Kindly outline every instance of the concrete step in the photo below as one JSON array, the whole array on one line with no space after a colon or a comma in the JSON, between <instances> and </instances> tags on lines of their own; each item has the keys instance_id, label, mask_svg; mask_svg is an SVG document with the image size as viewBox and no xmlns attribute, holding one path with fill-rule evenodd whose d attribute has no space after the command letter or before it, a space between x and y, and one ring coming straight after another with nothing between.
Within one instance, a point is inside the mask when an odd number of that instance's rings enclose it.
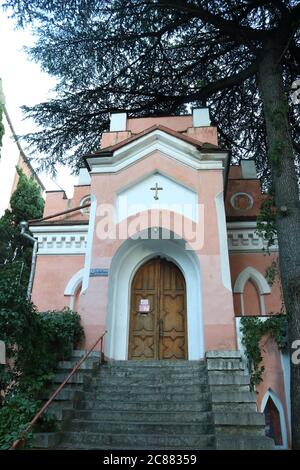
<instances>
[{"instance_id":1,"label":"concrete step","mask_svg":"<svg viewBox=\"0 0 300 470\"><path fill-rule=\"evenodd\" d=\"M198 435L205 435L214 433L213 423L195 423L183 422L179 423L169 422L149 422L131 421L123 422L107 421L83 420L71 419L73 420L67 423L64 429L65 432L69 431L86 433L87 432L91 433L112 434L126 434L128 435L136 433L155 435L159 434L168 436L180 434L184 434L189 435L193 434Z\"/></svg>"},{"instance_id":2,"label":"concrete step","mask_svg":"<svg viewBox=\"0 0 300 470\"><path fill-rule=\"evenodd\" d=\"M170 372L174 373L187 372L197 372L201 373L206 371L206 366L204 363L184 361L167 361L169 362L162 361L158 361L154 362L150 361L117 361L111 364L106 364L101 367L103 371L124 372L130 372L139 373L137 372L148 373L153 372L157 374Z\"/></svg>"},{"instance_id":3,"label":"concrete step","mask_svg":"<svg viewBox=\"0 0 300 470\"><path fill-rule=\"evenodd\" d=\"M84 397L84 393L82 390L78 390L69 388L68 389L67 386L61 390L57 396L56 395L55 401L62 401L60 402L69 401L78 401L83 399ZM49 389L44 391L41 395L41 399L45 400L49 399L54 390ZM56 388L55 386L54 389Z\"/></svg>"},{"instance_id":4,"label":"concrete step","mask_svg":"<svg viewBox=\"0 0 300 470\"><path fill-rule=\"evenodd\" d=\"M212 397L213 403L228 403L226 404L233 403L231 404L239 403L243 403L250 402L256 403L256 396L255 392L243 391L237 392L239 391L215 391L213 392L212 393Z\"/></svg>"},{"instance_id":5,"label":"concrete step","mask_svg":"<svg viewBox=\"0 0 300 470\"><path fill-rule=\"evenodd\" d=\"M97 372L97 377L110 378L115 378L113 379L122 378L141 378L147 380L151 380L156 378L161 379L168 378L171 380L175 380L181 378L185 379L190 379L207 376L206 371L192 370L182 370L184 371L176 370L165 370L161 369L157 371L154 369L146 368L142 370L137 370L135 373L134 370L120 370L118 369L114 371L100 368Z\"/></svg>"},{"instance_id":6,"label":"concrete step","mask_svg":"<svg viewBox=\"0 0 300 470\"><path fill-rule=\"evenodd\" d=\"M146 396L150 395L154 397L158 395L167 394L173 394L175 389L177 394L196 394L206 392L208 391L208 387L206 384L186 385L177 385L174 389L174 384L170 385L165 383L155 384L148 384L150 383L144 385L138 384L120 385L116 386L109 385L97 384L95 388L95 394L97 392L103 396L109 394L116 394L121 397L131 395L139 396L141 393Z\"/></svg>"},{"instance_id":7,"label":"concrete step","mask_svg":"<svg viewBox=\"0 0 300 470\"><path fill-rule=\"evenodd\" d=\"M81 358L87 353L87 350L73 350L72 353L72 359L76 359ZM92 351L88 357L87 360L91 358L100 358L100 353L97 351Z\"/></svg>"},{"instance_id":8,"label":"concrete step","mask_svg":"<svg viewBox=\"0 0 300 470\"><path fill-rule=\"evenodd\" d=\"M61 437L60 433L56 432L49 433L45 432L41 433L34 433L33 436L33 440L32 444L34 449L52 449L56 447L57 447L60 442Z\"/></svg>"},{"instance_id":9,"label":"concrete step","mask_svg":"<svg viewBox=\"0 0 300 470\"><path fill-rule=\"evenodd\" d=\"M238 350L214 350L210 351L207 351L205 355L206 359L217 358L229 359L230 358L241 358L241 352Z\"/></svg>"},{"instance_id":10,"label":"concrete step","mask_svg":"<svg viewBox=\"0 0 300 470\"><path fill-rule=\"evenodd\" d=\"M248 402L244 403L213 403L212 406L212 410L215 412L229 412L234 411L242 413L243 412L255 412L257 411L257 407L256 403L252 402Z\"/></svg>"},{"instance_id":11,"label":"concrete step","mask_svg":"<svg viewBox=\"0 0 300 470\"><path fill-rule=\"evenodd\" d=\"M226 385L249 385L250 383L250 379L249 375L239 371L238 372L227 372L215 371L211 371L209 374L208 380L209 384L213 385L217 385L221 386Z\"/></svg>"},{"instance_id":12,"label":"concrete step","mask_svg":"<svg viewBox=\"0 0 300 470\"><path fill-rule=\"evenodd\" d=\"M217 435L216 440L216 449L221 450L274 450L274 444L273 440L265 436L257 436L245 435L241 434L223 435Z\"/></svg>"},{"instance_id":13,"label":"concrete step","mask_svg":"<svg viewBox=\"0 0 300 470\"><path fill-rule=\"evenodd\" d=\"M220 425L220 426L215 425L215 430L216 434L226 436L236 435L238 434L254 436L265 436L265 429L260 426L240 426L236 425L230 426L224 426Z\"/></svg>"},{"instance_id":14,"label":"concrete step","mask_svg":"<svg viewBox=\"0 0 300 470\"><path fill-rule=\"evenodd\" d=\"M79 384L90 383L91 379L90 375L86 374L86 372L77 372L72 376L70 378L67 383L70 384ZM61 372L57 372L54 377L53 379L53 383L56 384L60 384L65 380L68 375L68 373Z\"/></svg>"},{"instance_id":15,"label":"concrete step","mask_svg":"<svg viewBox=\"0 0 300 470\"><path fill-rule=\"evenodd\" d=\"M233 384L227 385L228 384L220 386L221 385L210 385L210 391L212 392L216 392L220 391L225 392L249 392L250 390L250 385L243 385Z\"/></svg>"},{"instance_id":16,"label":"concrete step","mask_svg":"<svg viewBox=\"0 0 300 470\"><path fill-rule=\"evenodd\" d=\"M173 383L186 385L201 384L208 384L208 379L206 375L190 375L192 374L186 375L181 374L179 375L153 375L149 376L141 375L128 375L116 376L100 375L102 374L93 376L93 383L97 383L105 385L109 384L113 385L136 384L143 385L151 383L152 384L162 384Z\"/></svg>"},{"instance_id":17,"label":"concrete step","mask_svg":"<svg viewBox=\"0 0 300 470\"><path fill-rule=\"evenodd\" d=\"M204 360L146 360L117 360L106 363L106 366L119 367L135 367L133 368L142 367L150 367L161 368L161 367L168 368L166 367L175 368L182 367L186 368L190 368L202 366L205 367L206 364Z\"/></svg>"},{"instance_id":18,"label":"concrete step","mask_svg":"<svg viewBox=\"0 0 300 470\"><path fill-rule=\"evenodd\" d=\"M139 411L135 410L112 411L111 409L101 410L84 410L78 409L73 411L71 416L75 419L91 421L92 420L101 422L104 421L113 421L122 422L126 421L131 422L133 421L138 422L159 422L163 423L165 422L178 424L183 422L194 423L192 422L203 423L213 423L213 413L210 411L198 411L193 409L193 411L164 411L158 410L154 411L142 410Z\"/></svg>"},{"instance_id":19,"label":"concrete step","mask_svg":"<svg viewBox=\"0 0 300 470\"><path fill-rule=\"evenodd\" d=\"M81 364L79 368L79 371L85 370L89 371L97 369L99 367L99 360L96 358L89 358ZM64 370L68 370L69 372L76 366L80 359L81 358L77 358L69 361L60 361L58 364L58 370L60 371Z\"/></svg>"},{"instance_id":20,"label":"concrete step","mask_svg":"<svg viewBox=\"0 0 300 470\"><path fill-rule=\"evenodd\" d=\"M242 426L260 426L265 427L265 418L263 414L256 412L246 412L242 413L236 412L214 412L215 425L223 425L230 426L235 425Z\"/></svg>"},{"instance_id":21,"label":"concrete step","mask_svg":"<svg viewBox=\"0 0 300 470\"><path fill-rule=\"evenodd\" d=\"M161 401L170 402L178 402L183 400L183 396L182 393L177 393L173 388L173 392L167 393L164 391L160 392L160 391L149 393L144 394L143 390L128 394L124 395L124 394L117 391L104 393L100 389L98 393L92 392L85 392L85 399L93 401L99 400L103 400L134 402L163 402ZM188 402L200 402L204 400L207 401L210 396L208 392L184 392L184 399Z\"/></svg>"},{"instance_id":22,"label":"concrete step","mask_svg":"<svg viewBox=\"0 0 300 470\"><path fill-rule=\"evenodd\" d=\"M196 411L209 411L211 408L211 404L209 400L205 399L188 403L186 401L182 401L182 397L177 401L158 401L154 402L144 401L126 401L126 397L119 401L111 400L106 400L88 401L84 400L76 405L76 409L87 410L102 410L121 411L132 411L159 412Z\"/></svg>"},{"instance_id":23,"label":"concrete step","mask_svg":"<svg viewBox=\"0 0 300 470\"><path fill-rule=\"evenodd\" d=\"M180 432L180 428L178 428L178 435L143 434L139 433L129 434L109 434L85 432L64 432L60 446L63 448L78 449L88 446L90 448L97 449L105 447L109 449L119 447L125 449L129 448L140 449L148 448L157 449L165 448L166 449L172 448L182 449L186 448L201 449L210 449L214 448L214 435L185 435Z\"/></svg>"}]
</instances>

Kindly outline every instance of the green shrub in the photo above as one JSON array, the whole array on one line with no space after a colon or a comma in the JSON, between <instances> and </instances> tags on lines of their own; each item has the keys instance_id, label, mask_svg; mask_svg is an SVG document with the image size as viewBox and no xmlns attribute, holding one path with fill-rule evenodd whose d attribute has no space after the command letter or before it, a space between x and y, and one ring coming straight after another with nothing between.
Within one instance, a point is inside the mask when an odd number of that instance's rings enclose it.
<instances>
[{"instance_id":1,"label":"green shrub","mask_svg":"<svg viewBox=\"0 0 300 470\"><path fill-rule=\"evenodd\" d=\"M7 355L10 365L0 367L0 387L5 393L0 409L0 449L9 448L13 441L19 436L21 431L37 412L41 405L39 398L40 393L52 380L58 361L70 359L73 347L77 347L83 340L84 336L83 330L80 324L80 316L67 308L60 311L54 311L38 313L33 304L20 297L16 296L14 300L5 308L0 308L0 323L1 339L5 341L7 348ZM45 414L43 418L37 424L48 430L53 430L53 419L49 414ZM29 435L26 440L30 443Z\"/></svg>"}]
</instances>

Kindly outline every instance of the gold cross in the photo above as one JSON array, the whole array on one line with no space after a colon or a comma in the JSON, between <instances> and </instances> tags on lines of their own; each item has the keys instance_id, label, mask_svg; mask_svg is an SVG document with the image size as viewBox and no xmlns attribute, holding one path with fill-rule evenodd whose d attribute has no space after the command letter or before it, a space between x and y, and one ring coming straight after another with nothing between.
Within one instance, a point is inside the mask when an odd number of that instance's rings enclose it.
<instances>
[{"instance_id":1,"label":"gold cross","mask_svg":"<svg viewBox=\"0 0 300 470\"><path fill-rule=\"evenodd\" d=\"M154 199L157 200L159 199L158 192L159 190L163 190L163 188L158 186L157 182L155 185L156 186L149 189L155 191Z\"/></svg>"}]
</instances>

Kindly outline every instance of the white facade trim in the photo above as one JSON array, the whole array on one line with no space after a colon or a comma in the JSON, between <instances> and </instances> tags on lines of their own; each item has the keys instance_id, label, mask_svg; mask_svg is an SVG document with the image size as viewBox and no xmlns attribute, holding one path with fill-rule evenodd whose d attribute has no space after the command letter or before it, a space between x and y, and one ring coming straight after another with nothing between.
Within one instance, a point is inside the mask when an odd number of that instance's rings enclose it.
<instances>
[{"instance_id":1,"label":"white facade trim","mask_svg":"<svg viewBox=\"0 0 300 470\"><path fill-rule=\"evenodd\" d=\"M128 359L131 283L136 272L142 264L153 257L161 256L173 261L181 270L186 280L188 351L188 360L197 360L203 358L205 350L204 343L203 311L202 306L200 268L198 259L192 251L185 249L185 240L146 240L141 238L137 240L128 239L121 246L112 260L109 279L108 312L106 326L107 334L105 342L105 355L112 359L124 360Z\"/></svg>"},{"instance_id":2,"label":"white facade trim","mask_svg":"<svg viewBox=\"0 0 300 470\"><path fill-rule=\"evenodd\" d=\"M228 244L229 252L233 253L238 252L259 252L267 250L267 242L263 239L261 235L257 233L257 226L256 222L232 222L227 224L227 228ZM275 244L269 248L270 252L278 251L278 244L276 239Z\"/></svg>"},{"instance_id":3,"label":"white facade trim","mask_svg":"<svg viewBox=\"0 0 300 470\"><path fill-rule=\"evenodd\" d=\"M115 151L113 157L91 157L87 159L91 169L91 174L113 172L117 172L128 167L152 153L156 151L160 151L168 157L196 170L217 169L223 170L227 165L228 161L228 152L205 153L205 150L199 150L193 145L170 135L160 130L153 130L152 132L126 145ZM202 144L199 141L199 146Z\"/></svg>"},{"instance_id":4,"label":"white facade trim","mask_svg":"<svg viewBox=\"0 0 300 470\"><path fill-rule=\"evenodd\" d=\"M225 288L232 292L232 288L230 268L227 238L226 227L226 221L224 201L224 196L223 191L216 195L215 200L216 209L217 217L220 253L221 271L222 281Z\"/></svg>"},{"instance_id":5,"label":"white facade trim","mask_svg":"<svg viewBox=\"0 0 300 470\"><path fill-rule=\"evenodd\" d=\"M38 241L38 255L72 255L85 254L86 250L87 232L87 226L77 225L65 226L30 226L30 230Z\"/></svg>"},{"instance_id":6,"label":"white facade trim","mask_svg":"<svg viewBox=\"0 0 300 470\"><path fill-rule=\"evenodd\" d=\"M280 420L280 424L283 444L280 446L278 445L274 447L277 449L287 449L288 447L287 430L286 423L283 406L280 400L273 390L270 387L265 394L262 400L261 405L261 413L263 413L265 409L268 399L271 398L279 413Z\"/></svg>"},{"instance_id":7,"label":"white facade trim","mask_svg":"<svg viewBox=\"0 0 300 470\"><path fill-rule=\"evenodd\" d=\"M89 279L91 264L92 252L93 244L93 240L95 228L95 223L97 207L97 200L95 195L91 195L90 198L91 204L90 209L89 222L86 243L85 259L84 268L84 272L82 286L81 295L84 294L89 284Z\"/></svg>"},{"instance_id":8,"label":"white facade trim","mask_svg":"<svg viewBox=\"0 0 300 470\"><path fill-rule=\"evenodd\" d=\"M56 225L30 226L30 229L34 236L39 239L39 255L62 254L85 254L86 248L86 238L88 230L88 224L84 225ZM256 232L256 222L236 222L232 223L227 223L227 236L228 238L227 245L229 253L252 252L261 252L266 248L266 244ZM63 237L77 236L76 235L85 236L81 241L81 245L78 247L78 238L75 244L73 239L64 240ZM277 245L274 245L269 251L278 251Z\"/></svg>"}]
</instances>

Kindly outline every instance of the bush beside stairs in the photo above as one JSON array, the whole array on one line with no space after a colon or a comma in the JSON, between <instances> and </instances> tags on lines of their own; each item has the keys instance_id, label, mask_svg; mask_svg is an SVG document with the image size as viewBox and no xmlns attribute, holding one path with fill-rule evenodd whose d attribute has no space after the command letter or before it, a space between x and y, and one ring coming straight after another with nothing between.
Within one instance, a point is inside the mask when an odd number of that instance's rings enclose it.
<instances>
[{"instance_id":1,"label":"bush beside stairs","mask_svg":"<svg viewBox=\"0 0 300 470\"><path fill-rule=\"evenodd\" d=\"M34 446L40 449L171 449L201 449L205 450L220 449L273 449L274 442L264 434L265 423L263 415L257 412L255 392L251 392L249 385L250 379L239 351L211 351L206 354L206 360L200 361L115 361L99 366L99 356L95 353L89 357L56 398L49 410L57 416L60 430L53 433L35 433ZM83 354L83 351L74 351L71 361L61 362L55 378L55 386L59 385ZM43 398L48 398L49 392Z\"/></svg>"}]
</instances>

